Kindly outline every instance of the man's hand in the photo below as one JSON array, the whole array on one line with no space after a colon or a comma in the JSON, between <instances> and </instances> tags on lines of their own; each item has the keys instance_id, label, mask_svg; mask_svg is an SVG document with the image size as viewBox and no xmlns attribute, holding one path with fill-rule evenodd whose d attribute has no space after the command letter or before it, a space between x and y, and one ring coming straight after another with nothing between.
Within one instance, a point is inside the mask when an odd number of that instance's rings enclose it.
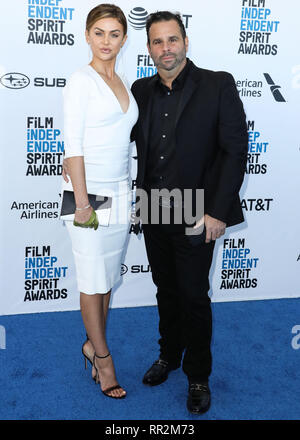
<instances>
[{"instance_id":1,"label":"man's hand","mask_svg":"<svg viewBox=\"0 0 300 440\"><path fill-rule=\"evenodd\" d=\"M69 180L68 175L69 175L68 168L68 159L64 159L63 162L63 167L62 176L66 183L67 182L68 184Z\"/></svg>"},{"instance_id":2,"label":"man's hand","mask_svg":"<svg viewBox=\"0 0 300 440\"><path fill-rule=\"evenodd\" d=\"M212 240L215 240L223 235L224 235L226 227L226 223L212 217L207 214L205 214L196 224L193 228L197 228L203 224L204 222L206 229L206 238L205 242L208 243Z\"/></svg>"}]
</instances>

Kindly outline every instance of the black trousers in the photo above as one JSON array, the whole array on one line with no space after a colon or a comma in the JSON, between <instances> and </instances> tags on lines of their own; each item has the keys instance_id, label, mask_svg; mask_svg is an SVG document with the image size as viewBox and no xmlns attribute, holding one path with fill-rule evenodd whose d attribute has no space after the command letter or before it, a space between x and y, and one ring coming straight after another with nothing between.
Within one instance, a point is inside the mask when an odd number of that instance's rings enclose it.
<instances>
[{"instance_id":1,"label":"black trousers","mask_svg":"<svg viewBox=\"0 0 300 440\"><path fill-rule=\"evenodd\" d=\"M159 314L160 348L160 357L176 366L180 366L183 355L182 369L190 380L200 381L207 380L211 372L212 361L210 345L211 346L212 324L211 302L208 295L209 287L209 272L212 260L215 242L205 243L195 246L191 245L184 232L184 228L177 225L159 225L144 224L143 229L147 253L152 272L153 281L157 287L157 301Z\"/></svg>"}]
</instances>

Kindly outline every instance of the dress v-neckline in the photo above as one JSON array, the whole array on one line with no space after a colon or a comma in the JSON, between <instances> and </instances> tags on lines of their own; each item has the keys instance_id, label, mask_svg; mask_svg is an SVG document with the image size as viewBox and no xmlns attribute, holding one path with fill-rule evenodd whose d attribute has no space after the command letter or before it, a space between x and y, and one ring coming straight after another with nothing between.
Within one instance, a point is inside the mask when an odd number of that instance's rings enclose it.
<instances>
[{"instance_id":1,"label":"dress v-neckline","mask_svg":"<svg viewBox=\"0 0 300 440\"><path fill-rule=\"evenodd\" d=\"M128 91L127 87L121 77L121 76L118 75L125 89L128 96L128 106L126 112L124 112L121 105L119 100L116 95L112 89L106 82L98 72L89 64L87 65L93 70L106 86L109 90L116 100L120 109L121 109L122 114L125 115L128 113L131 102L130 95Z\"/></svg>"}]
</instances>

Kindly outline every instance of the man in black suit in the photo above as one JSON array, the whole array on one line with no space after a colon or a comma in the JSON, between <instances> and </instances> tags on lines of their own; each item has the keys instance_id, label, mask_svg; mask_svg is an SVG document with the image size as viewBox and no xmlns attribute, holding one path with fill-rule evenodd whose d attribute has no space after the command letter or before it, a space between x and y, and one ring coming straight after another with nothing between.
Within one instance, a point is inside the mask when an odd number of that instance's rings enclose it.
<instances>
[{"instance_id":1,"label":"man in black suit","mask_svg":"<svg viewBox=\"0 0 300 440\"><path fill-rule=\"evenodd\" d=\"M139 118L131 136L136 142L138 158L137 189L142 189L149 195L151 212L156 202L161 208L159 224L143 224L145 243L154 283L157 287L157 299L159 315L160 355L142 379L144 384L157 385L166 380L170 371L182 367L189 380L187 406L190 412L198 414L207 411L210 405L209 379L212 362L210 349L212 329L212 319L209 292L209 273L216 239L223 235L226 227L240 223L244 220L240 204L239 191L243 181L246 164L248 139L245 115L232 75L225 72L215 72L198 68L186 56L188 41L180 15L165 11L151 14L147 22L148 49L159 74L138 80L132 85L132 91L139 107ZM186 235L186 223L176 224L174 213L176 209L184 209L171 197L150 198L153 191L164 189L171 191L177 188L182 192L187 189L192 192L193 209L197 203L196 189L204 188L204 215L196 219L193 231L198 232L205 226L204 233L193 236ZM161 220L162 212L168 210L171 216L171 224L166 224Z\"/></svg>"}]
</instances>

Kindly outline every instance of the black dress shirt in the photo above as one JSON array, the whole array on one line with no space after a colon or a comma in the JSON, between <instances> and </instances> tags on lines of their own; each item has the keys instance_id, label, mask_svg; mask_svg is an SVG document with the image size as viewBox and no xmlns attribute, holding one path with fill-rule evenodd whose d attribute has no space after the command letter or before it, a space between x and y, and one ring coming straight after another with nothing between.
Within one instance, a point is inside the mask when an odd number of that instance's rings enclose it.
<instances>
[{"instance_id":1,"label":"black dress shirt","mask_svg":"<svg viewBox=\"0 0 300 440\"><path fill-rule=\"evenodd\" d=\"M171 190L178 187L178 177L176 151L175 130L175 124L178 105L183 91L183 87L190 68L190 61L188 58L186 65L172 83L172 89L170 89L162 83L160 76L157 73L157 79L152 103L152 107L148 151L146 167L145 188L149 191L152 189L160 189L164 188Z\"/></svg>"}]
</instances>

